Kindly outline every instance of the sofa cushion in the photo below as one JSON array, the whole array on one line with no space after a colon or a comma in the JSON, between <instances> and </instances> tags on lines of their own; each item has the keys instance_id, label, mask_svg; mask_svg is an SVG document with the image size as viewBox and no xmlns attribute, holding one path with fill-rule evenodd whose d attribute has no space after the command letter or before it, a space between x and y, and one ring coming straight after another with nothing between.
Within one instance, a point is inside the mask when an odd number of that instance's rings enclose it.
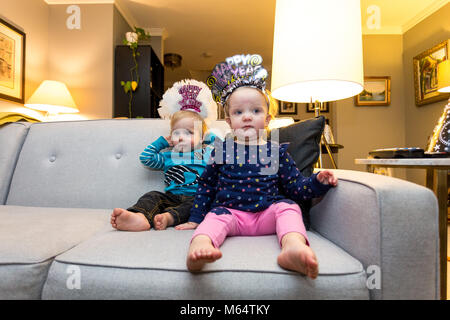
<instances>
[{"instance_id":1,"label":"sofa cushion","mask_svg":"<svg viewBox=\"0 0 450 320\"><path fill-rule=\"evenodd\" d=\"M9 123L0 126L0 144L1 148L0 153L0 204L5 204L15 166L21 149L29 128L31 124L26 122L18 122L16 123Z\"/></svg>"},{"instance_id":2,"label":"sofa cushion","mask_svg":"<svg viewBox=\"0 0 450 320\"><path fill-rule=\"evenodd\" d=\"M313 299L322 298L353 299L368 299L368 291L365 285L366 276L361 264L349 255L319 235L312 232L308 233L311 245L319 260L320 275L315 281L293 272L285 270L279 267L276 260L280 250L276 236L246 237L229 237L222 247L223 257L214 263L207 264L202 273L192 274L187 271L185 261L189 244L193 231L179 231L169 228L165 231L127 232L113 230L99 234L57 257L51 266L47 280L43 290L43 299L212 299L290 299ZM68 267L79 269L79 288L68 290L66 284L68 276L66 271Z\"/></svg>"},{"instance_id":3,"label":"sofa cushion","mask_svg":"<svg viewBox=\"0 0 450 320\"><path fill-rule=\"evenodd\" d=\"M0 264L0 300L34 300L41 299L42 288L47 276L52 260L48 260L40 263L24 264Z\"/></svg>"},{"instance_id":4,"label":"sofa cushion","mask_svg":"<svg viewBox=\"0 0 450 320\"><path fill-rule=\"evenodd\" d=\"M280 143L289 142L288 152L292 156L296 163L297 167L304 176L310 176L312 173L314 164L318 161L320 150L319 145L325 124L325 119L322 115L318 117L300 121L288 126L279 129L279 137Z\"/></svg>"},{"instance_id":5,"label":"sofa cushion","mask_svg":"<svg viewBox=\"0 0 450 320\"><path fill-rule=\"evenodd\" d=\"M139 156L146 146L162 135L169 134L169 121L158 119L127 119L125 120L101 120L43 123L33 124L26 139L14 173L8 198L6 204L13 205L52 207L99 208L129 207L143 194L152 190L162 191L164 187L163 172L149 169L140 163ZM225 121L216 121L214 125L216 134L226 130L228 126Z\"/></svg>"},{"instance_id":6,"label":"sofa cushion","mask_svg":"<svg viewBox=\"0 0 450 320\"><path fill-rule=\"evenodd\" d=\"M0 280L0 299L40 299L42 287L52 259L56 256L77 245L105 228L110 228L109 221L110 210L45 208L12 206L0 206Z\"/></svg>"}]
</instances>

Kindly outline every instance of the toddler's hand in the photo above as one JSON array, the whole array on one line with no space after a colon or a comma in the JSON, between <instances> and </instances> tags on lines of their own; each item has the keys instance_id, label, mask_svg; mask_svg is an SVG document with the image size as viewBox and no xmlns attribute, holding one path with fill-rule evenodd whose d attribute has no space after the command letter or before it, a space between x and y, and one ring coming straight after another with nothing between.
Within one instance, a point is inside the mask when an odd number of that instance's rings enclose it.
<instances>
[{"instance_id":1,"label":"toddler's hand","mask_svg":"<svg viewBox=\"0 0 450 320\"><path fill-rule=\"evenodd\" d=\"M337 184L338 180L331 171L327 170L323 170L322 172L321 170L317 176L317 180L321 183L327 185L329 184L330 185L334 187L338 185Z\"/></svg>"},{"instance_id":2,"label":"toddler's hand","mask_svg":"<svg viewBox=\"0 0 450 320\"><path fill-rule=\"evenodd\" d=\"M175 229L178 230L185 230L196 229L198 225L198 223L192 222L189 222L175 226Z\"/></svg>"},{"instance_id":3,"label":"toddler's hand","mask_svg":"<svg viewBox=\"0 0 450 320\"><path fill-rule=\"evenodd\" d=\"M171 139L171 136L167 136L165 137L164 137L168 143L171 148L173 145L173 143Z\"/></svg>"}]
</instances>

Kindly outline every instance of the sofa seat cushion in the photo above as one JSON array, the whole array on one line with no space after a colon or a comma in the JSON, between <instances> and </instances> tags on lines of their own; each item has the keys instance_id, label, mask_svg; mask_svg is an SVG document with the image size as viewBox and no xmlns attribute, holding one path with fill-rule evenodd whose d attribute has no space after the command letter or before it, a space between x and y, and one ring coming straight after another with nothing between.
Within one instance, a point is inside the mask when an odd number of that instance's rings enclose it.
<instances>
[{"instance_id":1,"label":"sofa seat cushion","mask_svg":"<svg viewBox=\"0 0 450 320\"><path fill-rule=\"evenodd\" d=\"M66 251L92 236L97 232L109 227L110 210L54 208L13 206L0 206L0 280L0 299L39 299L46 276L52 259L56 256Z\"/></svg>"},{"instance_id":2,"label":"sofa seat cushion","mask_svg":"<svg viewBox=\"0 0 450 320\"><path fill-rule=\"evenodd\" d=\"M368 291L365 284L366 275L361 263L327 240L314 232L308 232L311 245L315 251L319 261L320 276L314 281L296 273L280 268L276 261L280 249L275 235L256 237L229 237L221 247L223 257L214 263L207 265L201 273L193 274L187 271L185 261L190 239L193 231L179 231L169 228L164 231L130 232L117 231L112 229L108 232L101 233L56 257L51 267L43 292L43 299L212 299L290 299L368 299ZM68 275L67 270L76 270L79 277L79 287L70 289L67 288Z\"/></svg>"}]
</instances>

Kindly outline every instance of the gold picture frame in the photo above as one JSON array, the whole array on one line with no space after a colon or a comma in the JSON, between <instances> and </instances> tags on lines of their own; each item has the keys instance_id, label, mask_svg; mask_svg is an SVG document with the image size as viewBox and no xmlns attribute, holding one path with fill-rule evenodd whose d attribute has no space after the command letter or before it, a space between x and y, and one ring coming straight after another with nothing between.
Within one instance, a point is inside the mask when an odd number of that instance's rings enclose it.
<instances>
[{"instance_id":1,"label":"gold picture frame","mask_svg":"<svg viewBox=\"0 0 450 320\"><path fill-rule=\"evenodd\" d=\"M278 105L278 114L281 115L297 115L298 111L298 104L294 102L292 102L280 101L280 102Z\"/></svg>"},{"instance_id":2,"label":"gold picture frame","mask_svg":"<svg viewBox=\"0 0 450 320\"><path fill-rule=\"evenodd\" d=\"M26 34L2 19L0 19L0 98L20 103L24 103L25 63L25 44Z\"/></svg>"},{"instance_id":3,"label":"gold picture frame","mask_svg":"<svg viewBox=\"0 0 450 320\"><path fill-rule=\"evenodd\" d=\"M362 92L354 97L354 102L356 106L386 106L390 105L391 99L391 76L365 76L364 79L364 88Z\"/></svg>"},{"instance_id":4,"label":"gold picture frame","mask_svg":"<svg viewBox=\"0 0 450 320\"><path fill-rule=\"evenodd\" d=\"M320 113L329 113L330 109L330 102L323 102L321 105L320 109ZM315 113L315 104L313 103L306 103L306 112L309 113Z\"/></svg>"},{"instance_id":5,"label":"gold picture frame","mask_svg":"<svg viewBox=\"0 0 450 320\"><path fill-rule=\"evenodd\" d=\"M414 57L413 60L414 84L415 88L415 102L417 106L424 105L443 100L448 99L448 94L445 94L437 92L437 64L447 59L449 50L450 39L448 39Z\"/></svg>"}]
</instances>

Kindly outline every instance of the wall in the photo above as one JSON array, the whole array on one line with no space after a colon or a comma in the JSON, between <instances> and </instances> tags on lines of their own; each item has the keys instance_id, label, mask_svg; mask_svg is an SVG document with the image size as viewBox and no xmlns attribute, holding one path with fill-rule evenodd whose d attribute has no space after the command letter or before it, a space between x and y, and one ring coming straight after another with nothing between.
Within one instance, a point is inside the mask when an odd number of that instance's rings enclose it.
<instances>
[{"instance_id":1,"label":"wall","mask_svg":"<svg viewBox=\"0 0 450 320\"><path fill-rule=\"evenodd\" d=\"M112 84L113 72L113 24L114 4L79 4L81 11L81 29L67 29L66 21L70 14L66 13L67 5L50 5L49 30L49 75L51 79L65 82L71 92L80 112L79 116L90 119L107 118L112 118L113 88Z\"/></svg>"},{"instance_id":2,"label":"wall","mask_svg":"<svg viewBox=\"0 0 450 320\"><path fill-rule=\"evenodd\" d=\"M125 34L132 29L113 3L103 4L78 4L81 14L81 29L68 29L65 22L73 14L65 12L70 4L55 4L49 5L42 0L0 0L1 17L26 33L25 100L27 100L43 80L47 79L58 80L66 83L81 113L60 115L55 120L95 119L112 117L113 105L114 57L114 49L116 45L121 45ZM20 104L0 99L0 111L13 111L26 113L43 120L45 114L25 108ZM150 42L156 47L160 56L163 45L161 37L153 37Z\"/></svg>"},{"instance_id":3,"label":"wall","mask_svg":"<svg viewBox=\"0 0 450 320\"><path fill-rule=\"evenodd\" d=\"M345 147L338 154L339 169L366 171L365 166L355 164L354 159L367 157L369 151L374 149L405 146L405 117L404 96L403 63L402 56L403 48L401 35L363 35L364 76L391 76L391 104L387 106L355 106L353 98L337 101L335 109L336 114L335 119L335 141ZM395 169L394 176L401 178L405 177L405 169Z\"/></svg>"},{"instance_id":4,"label":"wall","mask_svg":"<svg viewBox=\"0 0 450 320\"><path fill-rule=\"evenodd\" d=\"M29 98L42 81L48 77L48 45L49 41L48 34L48 25L49 9L47 4L43 1L15 0L16 1L6 0L0 0L0 6L1 10L0 17L4 20L26 33L25 71L25 101ZM25 108L21 104L0 99L0 112L22 112L38 118L42 117L41 113Z\"/></svg>"},{"instance_id":5,"label":"wall","mask_svg":"<svg viewBox=\"0 0 450 320\"><path fill-rule=\"evenodd\" d=\"M113 11L113 48L117 45L123 45L123 41L126 32L132 31L133 28L130 26L121 14L118 9L114 6Z\"/></svg>"},{"instance_id":6,"label":"wall","mask_svg":"<svg viewBox=\"0 0 450 320\"><path fill-rule=\"evenodd\" d=\"M415 105L413 65L413 57L431 48L435 45L445 40L450 38L450 4L448 4L403 34L403 45L404 49L403 56L403 62L405 85L405 90L406 144L409 146L417 146L425 149L427 144L428 138L432 133L435 126L447 102L445 100L426 105L420 106ZM425 170L415 169L411 169L407 171L407 180L420 184L425 185Z\"/></svg>"},{"instance_id":7,"label":"wall","mask_svg":"<svg viewBox=\"0 0 450 320\"><path fill-rule=\"evenodd\" d=\"M162 36L159 36L155 35L150 37L150 44L152 47L152 48L162 64L164 64L164 41Z\"/></svg>"}]
</instances>

